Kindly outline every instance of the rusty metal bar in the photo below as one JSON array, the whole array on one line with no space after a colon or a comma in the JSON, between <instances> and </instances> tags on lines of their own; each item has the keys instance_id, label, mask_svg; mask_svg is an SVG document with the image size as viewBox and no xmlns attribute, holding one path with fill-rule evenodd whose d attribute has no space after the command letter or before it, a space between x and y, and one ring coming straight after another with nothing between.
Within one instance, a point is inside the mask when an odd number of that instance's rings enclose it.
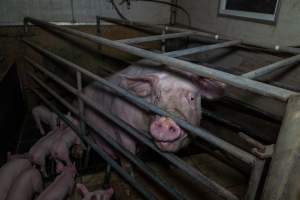
<instances>
[{"instance_id":1,"label":"rusty metal bar","mask_svg":"<svg viewBox=\"0 0 300 200\"><path fill-rule=\"evenodd\" d=\"M23 41L37 51L49 58L59 63L69 67L73 69L78 70L82 73L95 80L96 80L105 86L103 89L107 89L107 86L110 90L116 91L117 95L121 96L127 100L134 103L135 105L144 110L152 112L162 116L166 116L172 118L178 125L187 130L193 135L198 137L204 140L229 153L238 159L250 165L254 164L255 157L247 152L221 139L217 137L205 130L199 127L195 127L183 120L169 113L164 111L156 106L152 104L148 103L141 98L135 96L129 93L125 90L108 82L108 81L86 70L79 66L56 55L28 41Z\"/></svg>"},{"instance_id":2,"label":"rusty metal bar","mask_svg":"<svg viewBox=\"0 0 300 200\"><path fill-rule=\"evenodd\" d=\"M141 188L141 183L138 183L134 178L127 174L123 168L116 163L118 162L115 161L96 145L89 137L85 135L81 135L80 130L78 127L73 124L70 120L65 117L63 113L62 113L45 97L35 89L32 89L35 94L41 98L43 102L55 112L69 127L73 129L74 132L79 136L81 140L89 144L105 161L111 165L118 174L122 177L134 188L146 199L153 200L157 199L152 195L152 194L147 191L142 187Z\"/></svg>"},{"instance_id":3,"label":"rusty metal bar","mask_svg":"<svg viewBox=\"0 0 300 200\"><path fill-rule=\"evenodd\" d=\"M180 57L197 53L201 53L221 48L225 48L228 47L235 46L241 43L241 41L239 40L235 40L233 41L229 41L221 43L210 45L203 46L191 48L169 52L162 54L164 55L172 57Z\"/></svg>"},{"instance_id":4,"label":"rusty metal bar","mask_svg":"<svg viewBox=\"0 0 300 200\"><path fill-rule=\"evenodd\" d=\"M103 111L99 106L92 101L83 94L78 92L77 90L52 73L42 67L27 57L26 59L30 64L38 69L44 73L53 80L59 84L72 93L78 96L88 105L93 109L97 111L102 115L106 117L117 125L135 138L139 141L146 145L166 159L170 162L175 166L189 175L195 180L204 185L211 190L215 192L220 196L226 199L235 200L239 199L237 197L227 190L213 181L208 178L198 171L192 167L188 165L176 156L173 154L161 152L149 139L143 136L147 134L139 131L130 126L122 120L113 115Z\"/></svg>"},{"instance_id":5,"label":"rusty metal bar","mask_svg":"<svg viewBox=\"0 0 300 200\"><path fill-rule=\"evenodd\" d=\"M27 17L24 19L26 22L30 22L41 27L49 30L54 29L73 35L92 41L98 44L102 44L123 51L127 52L131 54L152 60L165 65L174 68L194 73L198 75L213 79L215 79L223 82L258 94L275 98L282 101L287 101L290 96L298 93L287 90L280 88L275 87L270 85L255 81L242 77L223 72L200 65L177 59L159 54L149 51L111 40L86 33L81 32L76 30L62 27L56 25L32 18Z\"/></svg>"},{"instance_id":6,"label":"rusty metal bar","mask_svg":"<svg viewBox=\"0 0 300 200\"><path fill-rule=\"evenodd\" d=\"M251 71L242 75L243 77L251 79L255 79L262 76L273 72L274 71L284 68L289 68L295 64L300 62L300 55L296 55L296 56L291 57L277 62L260 68L253 71Z\"/></svg>"},{"instance_id":7,"label":"rusty metal bar","mask_svg":"<svg viewBox=\"0 0 300 200\"><path fill-rule=\"evenodd\" d=\"M171 39L183 37L190 36L194 33L190 31L188 32L174 33L170 34L154 35L150 36L140 37L125 39L117 40L117 42L119 42L127 44L135 44L147 42L151 42L160 40Z\"/></svg>"}]
</instances>

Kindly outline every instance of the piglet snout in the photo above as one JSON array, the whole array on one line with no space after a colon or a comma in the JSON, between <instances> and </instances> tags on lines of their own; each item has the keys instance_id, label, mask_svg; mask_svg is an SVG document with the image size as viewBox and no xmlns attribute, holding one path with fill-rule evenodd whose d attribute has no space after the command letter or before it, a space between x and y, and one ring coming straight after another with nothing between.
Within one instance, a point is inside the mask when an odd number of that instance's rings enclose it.
<instances>
[{"instance_id":1,"label":"piglet snout","mask_svg":"<svg viewBox=\"0 0 300 200\"><path fill-rule=\"evenodd\" d=\"M161 117L152 122L152 123L150 127L150 132L152 136L156 141L161 142L171 142L176 140L180 138L181 136L181 128L170 118L165 117Z\"/></svg>"}]
</instances>

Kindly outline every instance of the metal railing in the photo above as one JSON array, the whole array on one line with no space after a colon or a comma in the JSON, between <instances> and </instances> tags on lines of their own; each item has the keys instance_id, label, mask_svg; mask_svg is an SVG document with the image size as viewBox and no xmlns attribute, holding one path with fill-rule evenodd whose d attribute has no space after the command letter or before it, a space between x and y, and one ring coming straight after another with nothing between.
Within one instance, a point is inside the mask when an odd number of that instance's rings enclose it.
<instances>
[{"instance_id":1,"label":"metal railing","mask_svg":"<svg viewBox=\"0 0 300 200\"><path fill-rule=\"evenodd\" d=\"M252 168L246 199L251 200L255 198L263 169L264 169L265 161L255 154L250 153L221 139L207 131L199 127L195 127L183 120L129 93L125 90L92 73L77 65L48 51L29 41L25 41L25 43L41 54L59 64L65 65L76 71L77 77L77 89L71 86L64 81L29 58L25 60L53 80L78 97L79 109L75 109L52 90L33 74L29 74L42 88L46 90L65 106L80 119L80 127L75 127L75 131L99 153L123 178L132 184L137 184L123 173L124 171L115 165L113 160L107 158L107 155L94 145L88 138L85 133L85 125L91 128L109 143L116 151L124 152L124 156L141 169L149 177L163 188L170 194L177 199L185 199L184 195L175 190L153 173L144 163L128 152L113 140L105 138L105 133L96 129L92 125L84 116L85 105L93 109L119 127L138 141L144 144L164 158L179 169L190 176L203 185L225 199L239 199L235 195L217 183L211 180L193 167L188 165L174 154L162 152L155 146L149 138L144 135L148 134L135 129L118 117L104 111L82 93L82 75L87 76L100 83L102 89L112 93L123 98L127 101L131 102L143 110L163 116L171 117L180 127L186 130L192 135L197 137L213 145L221 150L242 161ZM214 49L240 45L241 41L235 40L209 46L183 50L161 54L128 45L127 43L135 44L136 43L155 41L165 39L190 36L194 34L199 35L194 31L187 31L180 34L175 33L158 36L152 36L115 41L63 27L58 26L39 20L31 18L24 18L25 30L28 30L27 23L31 23L47 30L53 31L60 35L65 33L83 38L99 44L105 45L145 58L171 66L176 69L184 70L195 73L202 76L218 80L255 93L276 98L283 101L287 101L290 96L298 93L249 79L250 78L255 78L257 74L262 75L269 73L281 67L295 63L299 61L299 56L279 62L265 68L258 73L253 71L254 76L238 76L211 69L201 65L199 65L173 58ZM135 185L134 187L147 199L154 198L144 190L145 189ZM44 101L46 100L39 92L35 91ZM54 111L59 112L51 105ZM49 102L44 102L50 106Z\"/></svg>"}]
</instances>

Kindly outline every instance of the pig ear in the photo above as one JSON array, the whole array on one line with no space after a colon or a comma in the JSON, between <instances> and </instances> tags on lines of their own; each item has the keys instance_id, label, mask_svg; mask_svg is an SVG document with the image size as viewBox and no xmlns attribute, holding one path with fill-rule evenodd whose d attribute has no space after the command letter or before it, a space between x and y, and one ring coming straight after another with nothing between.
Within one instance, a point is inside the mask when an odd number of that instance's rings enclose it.
<instances>
[{"instance_id":1,"label":"pig ear","mask_svg":"<svg viewBox=\"0 0 300 200\"><path fill-rule=\"evenodd\" d=\"M194 77L193 80L197 85L200 91L201 96L202 96L210 100L216 99L221 97L223 96L225 92L226 84L225 84L221 82L206 78L201 77L197 76L199 77Z\"/></svg>"},{"instance_id":2,"label":"pig ear","mask_svg":"<svg viewBox=\"0 0 300 200\"><path fill-rule=\"evenodd\" d=\"M89 192L85 185L81 184L77 184L76 186L78 191L79 191L79 192L81 196L82 197L86 196Z\"/></svg>"},{"instance_id":3,"label":"pig ear","mask_svg":"<svg viewBox=\"0 0 300 200\"><path fill-rule=\"evenodd\" d=\"M129 76L122 75L123 80L121 83L122 86L126 88L132 92L136 95L142 97L146 97L150 95L151 95L157 84L159 79L157 75L149 75L141 76L137 77Z\"/></svg>"}]
</instances>

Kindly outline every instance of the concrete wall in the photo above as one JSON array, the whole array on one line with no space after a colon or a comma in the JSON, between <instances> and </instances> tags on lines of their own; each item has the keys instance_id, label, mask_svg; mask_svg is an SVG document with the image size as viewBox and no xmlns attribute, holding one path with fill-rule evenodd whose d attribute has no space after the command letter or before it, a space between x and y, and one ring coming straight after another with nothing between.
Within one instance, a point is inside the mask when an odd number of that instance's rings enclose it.
<instances>
[{"instance_id":1,"label":"concrete wall","mask_svg":"<svg viewBox=\"0 0 300 200\"><path fill-rule=\"evenodd\" d=\"M101 15L109 17L117 17L117 15L111 4L106 0L35 0L2 0L0 3L0 25L11 24L20 24L25 16L30 16L49 21L58 22L71 22L73 21L82 23L87 22L91 22L95 23L95 15ZM127 9L126 3L119 7L122 12L131 19L155 23L165 23L169 22L170 12L170 8L167 6L163 6L147 2L133 2L131 8Z\"/></svg>"},{"instance_id":2,"label":"concrete wall","mask_svg":"<svg viewBox=\"0 0 300 200\"><path fill-rule=\"evenodd\" d=\"M218 16L218 12L219 0L203 0L199 1L189 0L178 0L179 4L184 7L190 12L192 19L192 26L214 32L220 33L249 41L269 43L271 44L292 45L300 45L300 28L299 24L300 10L300 0L282 0L281 3L278 20L276 25L270 25L237 19L220 16ZM177 18L177 22L182 23L186 23L186 17L179 12Z\"/></svg>"}]
</instances>

